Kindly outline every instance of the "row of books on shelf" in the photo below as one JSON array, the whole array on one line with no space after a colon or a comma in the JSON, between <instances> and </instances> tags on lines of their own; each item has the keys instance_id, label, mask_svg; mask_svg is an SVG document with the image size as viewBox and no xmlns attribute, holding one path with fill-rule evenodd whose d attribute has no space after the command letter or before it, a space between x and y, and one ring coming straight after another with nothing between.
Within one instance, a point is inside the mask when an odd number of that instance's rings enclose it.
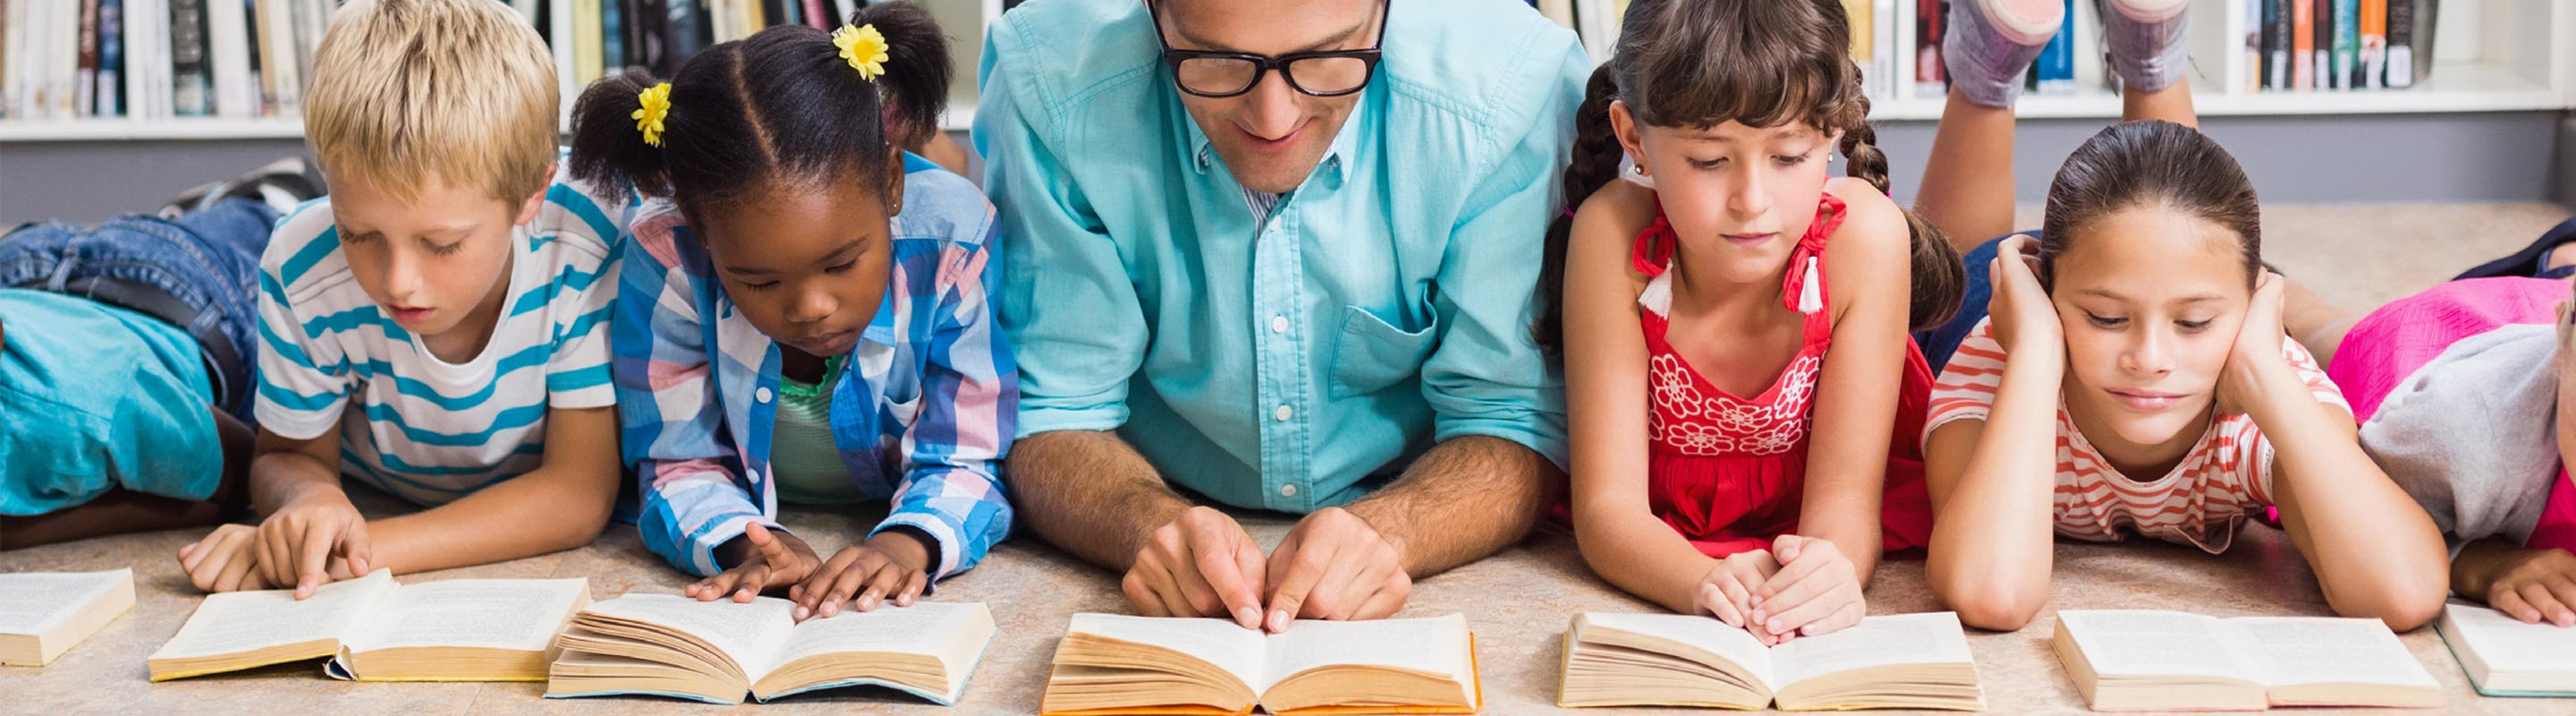
<instances>
[{"instance_id":1,"label":"row of books on shelf","mask_svg":"<svg viewBox=\"0 0 2576 716\"><path fill-rule=\"evenodd\" d=\"M331 678L361 681L545 681L547 698L653 694L729 705L857 685L887 686L944 705L956 705L1000 630L986 604L930 602L797 621L791 601L763 597L746 604L637 592L594 603L587 579L461 579L403 584L382 570L295 598L290 589L209 595L145 665L154 682L318 659ZM1476 639L1463 615L1353 622L1298 620L1278 634L1245 629L1229 620L1156 618L1087 613L1073 615L1055 649L1036 711L1054 715L1145 713L1475 713L1485 705ZM1574 615L1563 635L1555 686L1561 706L1683 705L1734 709L1835 710L1886 708L1984 710L1981 668L1960 620L1951 612L1871 616L1833 633L1766 646L1745 631L1701 615L1596 613ZM2260 710L2281 706L2442 707L2449 692L2385 623L2374 619L2303 617L2219 618L2175 610L2060 610L2047 643L2085 703L2095 710ZM136 605L132 569L101 572L0 574L0 665L44 666ZM2576 632L2544 622L2528 625L2486 607L2453 603L2435 625L2474 689L2487 696L2576 696ZM1505 645L1526 655L1537 645Z\"/></svg>"},{"instance_id":2,"label":"row of books on shelf","mask_svg":"<svg viewBox=\"0 0 2576 716\"><path fill-rule=\"evenodd\" d=\"M2434 28L2440 0L2243 0L2247 30L2244 46L2252 76L2239 79L2245 91L2297 91L2406 88L2428 77L2432 67Z\"/></svg>"},{"instance_id":3,"label":"row of books on shelf","mask_svg":"<svg viewBox=\"0 0 2576 716\"><path fill-rule=\"evenodd\" d=\"M66 120L106 117L153 119L208 116L239 119L298 116L315 49L341 0L14 0L0 5L0 117L31 120ZM686 58L709 44L742 38L776 24L802 24L824 29L837 27L866 0L496 0L518 11L549 43L566 98L615 68L639 66L667 76Z\"/></svg>"}]
</instances>

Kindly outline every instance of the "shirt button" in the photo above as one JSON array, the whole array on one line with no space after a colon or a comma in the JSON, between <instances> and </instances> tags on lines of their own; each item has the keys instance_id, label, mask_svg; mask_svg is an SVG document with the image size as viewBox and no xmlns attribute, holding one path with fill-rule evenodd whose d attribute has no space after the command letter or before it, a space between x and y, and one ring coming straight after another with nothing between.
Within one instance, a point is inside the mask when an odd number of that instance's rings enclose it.
<instances>
[{"instance_id":1,"label":"shirt button","mask_svg":"<svg viewBox=\"0 0 2576 716\"><path fill-rule=\"evenodd\" d=\"M1275 316L1269 321L1270 330L1274 333L1285 333L1289 327L1289 322L1287 318L1283 316Z\"/></svg>"},{"instance_id":2,"label":"shirt button","mask_svg":"<svg viewBox=\"0 0 2576 716\"><path fill-rule=\"evenodd\" d=\"M1298 491L1297 485L1292 484L1287 484L1280 487L1280 494L1284 497L1294 497Z\"/></svg>"},{"instance_id":3,"label":"shirt button","mask_svg":"<svg viewBox=\"0 0 2576 716\"><path fill-rule=\"evenodd\" d=\"M1273 414L1275 419L1282 422L1290 420L1294 414L1293 409L1287 405L1280 405L1275 409Z\"/></svg>"},{"instance_id":4,"label":"shirt button","mask_svg":"<svg viewBox=\"0 0 2576 716\"><path fill-rule=\"evenodd\" d=\"M755 392L755 402L766 403L772 400L772 392L768 387L758 388Z\"/></svg>"}]
</instances>

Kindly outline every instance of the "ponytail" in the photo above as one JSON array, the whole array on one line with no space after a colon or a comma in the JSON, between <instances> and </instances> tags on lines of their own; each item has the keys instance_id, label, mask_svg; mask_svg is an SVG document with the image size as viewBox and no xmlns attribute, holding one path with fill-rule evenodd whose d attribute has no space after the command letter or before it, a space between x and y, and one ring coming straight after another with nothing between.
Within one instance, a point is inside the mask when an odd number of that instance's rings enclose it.
<instances>
[{"instance_id":1,"label":"ponytail","mask_svg":"<svg viewBox=\"0 0 2576 716\"><path fill-rule=\"evenodd\" d=\"M1537 298L1539 303L1532 330L1533 340L1545 353L1561 353L1564 276L1575 212L1588 199L1616 177L1624 151L1615 134L1610 115L1610 104L1619 98L1619 88L1609 63L1595 69L1586 85L1585 97L1577 110L1571 160L1561 176L1563 211L1551 219L1547 230Z\"/></svg>"},{"instance_id":2,"label":"ponytail","mask_svg":"<svg viewBox=\"0 0 2576 716\"><path fill-rule=\"evenodd\" d=\"M1928 330L1945 324L1955 315L1964 297L1966 272L1957 251L1940 231L1910 209L1901 209L1909 229L1911 272L1909 323L1911 331ZM1852 115L1859 118L1843 135L1839 151L1845 156L1848 175L1866 181L1883 194L1892 195L1886 156L1875 145L1875 131L1866 119L1870 103L1865 94L1854 93L1859 108Z\"/></svg>"},{"instance_id":3,"label":"ponytail","mask_svg":"<svg viewBox=\"0 0 2576 716\"><path fill-rule=\"evenodd\" d=\"M851 26L874 25L890 44L886 73L874 79L879 86L883 109L884 134L893 145L910 146L935 134L947 100L952 66L945 35L926 9L912 2L877 2L861 8L848 19Z\"/></svg>"},{"instance_id":4,"label":"ponytail","mask_svg":"<svg viewBox=\"0 0 2576 716\"><path fill-rule=\"evenodd\" d=\"M670 78L669 100L659 147L647 142L633 115L641 106L637 95L657 82L638 69L605 77L586 90L576 104L571 151L574 176L596 183L620 201L632 196L669 197L695 215L781 187L819 186L818 182L855 181L877 188L893 187L903 168L890 151L934 132L945 103L951 66L943 34L928 12L910 2L873 4L850 16L854 26L874 25L886 43L882 73L866 77L845 58L829 33L804 25L776 25L742 40L717 44L689 58ZM882 196L891 206L898 197Z\"/></svg>"},{"instance_id":5,"label":"ponytail","mask_svg":"<svg viewBox=\"0 0 2576 716\"><path fill-rule=\"evenodd\" d=\"M632 69L609 75L595 82L581 94L574 107L570 144L572 176L591 184L611 200L620 203L637 196L660 196L668 194L668 178L662 150L648 143L631 115L640 109L639 95L659 82L643 69Z\"/></svg>"}]
</instances>

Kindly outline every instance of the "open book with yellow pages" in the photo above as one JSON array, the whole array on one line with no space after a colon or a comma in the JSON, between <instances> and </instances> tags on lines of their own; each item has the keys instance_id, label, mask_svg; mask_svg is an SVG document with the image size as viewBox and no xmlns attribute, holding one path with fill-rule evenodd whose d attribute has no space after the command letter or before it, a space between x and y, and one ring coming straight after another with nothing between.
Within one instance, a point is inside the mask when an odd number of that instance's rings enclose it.
<instances>
[{"instance_id":1,"label":"open book with yellow pages","mask_svg":"<svg viewBox=\"0 0 2576 716\"><path fill-rule=\"evenodd\" d=\"M1463 616L1342 622L1300 619L1280 634L1266 634L1223 619L1152 618L1088 613L1075 615L1057 651L1039 711L1046 716L1087 716L1113 714L1245 715L1258 706L1281 715L1357 713L1463 714L1477 712L1482 702L1472 638Z\"/></svg>"}]
</instances>

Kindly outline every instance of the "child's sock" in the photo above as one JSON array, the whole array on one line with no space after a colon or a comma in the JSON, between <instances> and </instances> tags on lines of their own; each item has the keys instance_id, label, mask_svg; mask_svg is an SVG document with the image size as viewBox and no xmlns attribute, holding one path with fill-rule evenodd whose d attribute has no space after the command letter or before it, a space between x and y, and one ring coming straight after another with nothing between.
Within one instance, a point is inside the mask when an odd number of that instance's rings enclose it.
<instances>
[{"instance_id":1,"label":"child's sock","mask_svg":"<svg viewBox=\"0 0 2576 716\"><path fill-rule=\"evenodd\" d=\"M2183 78L2188 69L2189 49L2187 40L2188 0L2110 0L2102 14L2108 62L2126 91L2152 92L2171 86Z\"/></svg>"},{"instance_id":2,"label":"child's sock","mask_svg":"<svg viewBox=\"0 0 2576 716\"><path fill-rule=\"evenodd\" d=\"M323 180L318 170L301 157L286 157L228 180L213 182L192 188L162 208L160 215L165 218L174 218L191 211L202 210L225 198L243 198L264 203L281 214L290 213L302 202L325 195Z\"/></svg>"},{"instance_id":3,"label":"child's sock","mask_svg":"<svg viewBox=\"0 0 2576 716\"><path fill-rule=\"evenodd\" d=\"M1943 62L1953 85L1974 104L2009 109L2020 92L2024 73L2058 29L2064 18L2065 6L2056 0L1953 0L1949 16L1951 25L1943 41Z\"/></svg>"}]
</instances>

